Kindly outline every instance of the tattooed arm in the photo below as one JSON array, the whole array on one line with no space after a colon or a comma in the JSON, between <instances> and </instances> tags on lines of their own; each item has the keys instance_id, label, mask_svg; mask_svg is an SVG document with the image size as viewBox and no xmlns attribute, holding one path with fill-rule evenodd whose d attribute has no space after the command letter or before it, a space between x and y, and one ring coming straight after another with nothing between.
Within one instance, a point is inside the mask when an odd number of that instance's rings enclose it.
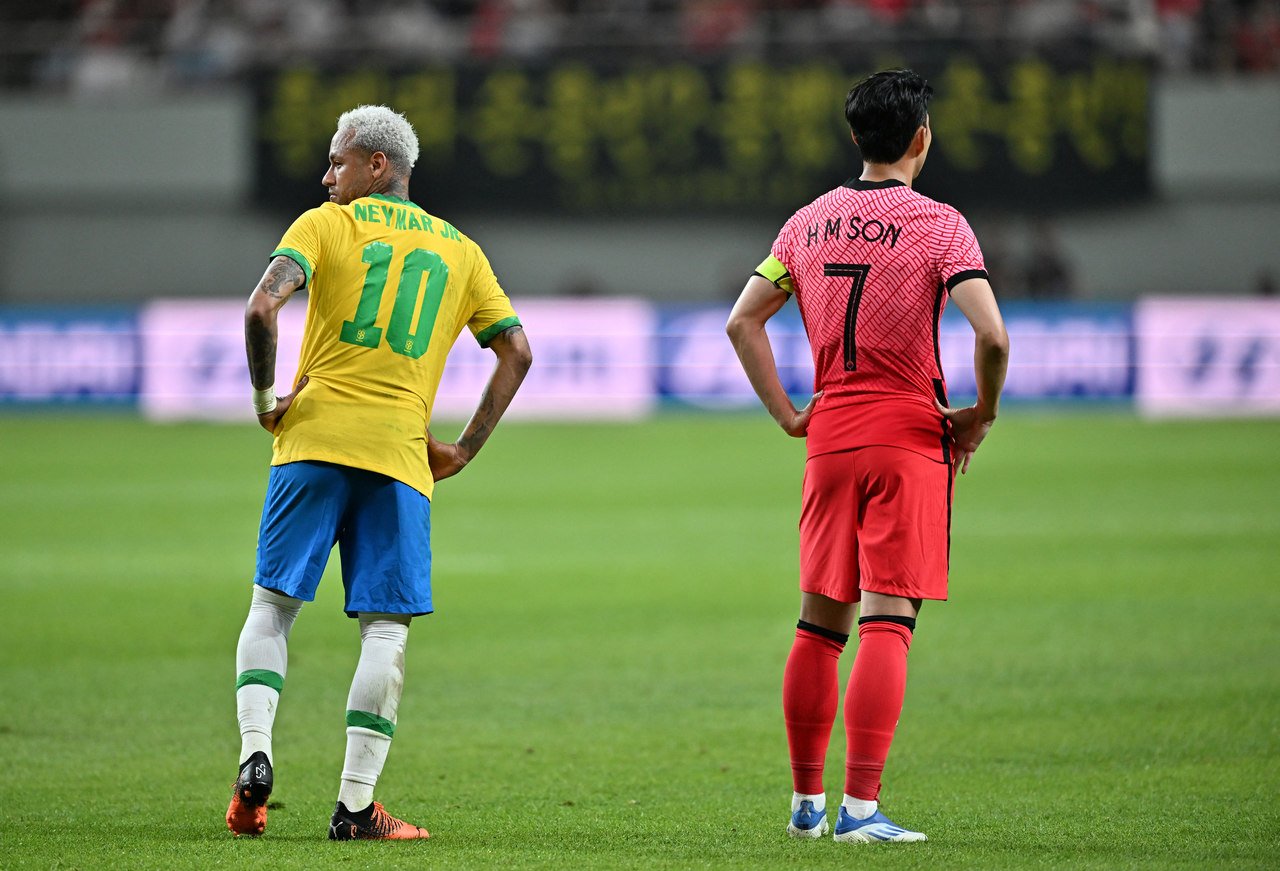
<instances>
[{"instance_id":1,"label":"tattooed arm","mask_svg":"<svg viewBox=\"0 0 1280 871\"><path fill-rule=\"evenodd\" d=\"M438 441L427 431L428 456L433 478L438 481L456 474L475 456L488 438L508 407L532 363L532 355L522 327L513 326L499 334L488 346L497 354L497 364L480 400L478 407L456 443L450 444Z\"/></svg>"},{"instance_id":2,"label":"tattooed arm","mask_svg":"<svg viewBox=\"0 0 1280 871\"><path fill-rule=\"evenodd\" d=\"M249 298L245 318L245 340L251 383L255 390L267 390L274 385L278 329L277 324L278 311L293 293L305 284L305 275L301 267L290 257L278 256L273 259ZM297 390L287 396L280 397L274 410L258 415L259 423L266 429L273 432L296 394ZM304 376L297 389L301 389L306 380Z\"/></svg>"}]
</instances>

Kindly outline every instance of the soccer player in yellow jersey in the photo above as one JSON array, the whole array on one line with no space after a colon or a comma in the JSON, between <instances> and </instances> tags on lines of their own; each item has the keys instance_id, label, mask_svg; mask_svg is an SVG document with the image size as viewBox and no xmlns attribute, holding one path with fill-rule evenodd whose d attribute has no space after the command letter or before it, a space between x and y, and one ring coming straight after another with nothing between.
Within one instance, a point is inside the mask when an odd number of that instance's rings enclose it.
<instances>
[{"instance_id":1,"label":"soccer player in yellow jersey","mask_svg":"<svg viewBox=\"0 0 1280 871\"><path fill-rule=\"evenodd\" d=\"M260 424L274 435L273 457L260 530L252 604L237 647L237 706L242 739L241 762L226 820L234 834L262 834L273 781L271 731L286 671L287 636L304 602L312 600L334 543L339 545L347 615L358 618L362 649L346 706L347 746L338 799L328 832L331 840L428 838L426 829L395 819L372 796L395 730L403 679L405 646L412 617L431 613L430 501L434 482L456 474L475 456L505 412L531 364L531 352L519 321L481 249L451 225L408 201L408 181L420 147L407 119L384 106L361 106L339 117L323 181L330 201L302 214L286 232L247 305L245 331L253 400ZM496 356L495 368L473 415L456 443L438 442L429 431L433 403L449 349L464 327ZM295 291L306 288L309 298L297 379L291 393L277 398L274 391L278 310Z\"/></svg>"}]
</instances>

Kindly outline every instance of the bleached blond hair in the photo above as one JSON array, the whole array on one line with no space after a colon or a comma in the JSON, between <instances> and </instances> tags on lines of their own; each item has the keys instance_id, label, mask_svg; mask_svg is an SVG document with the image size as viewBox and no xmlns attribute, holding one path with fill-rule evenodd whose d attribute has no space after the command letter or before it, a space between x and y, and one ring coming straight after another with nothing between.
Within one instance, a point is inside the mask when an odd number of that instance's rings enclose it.
<instances>
[{"instance_id":1,"label":"bleached blond hair","mask_svg":"<svg viewBox=\"0 0 1280 871\"><path fill-rule=\"evenodd\" d=\"M341 114L337 123L337 132L352 130L351 144L370 153L382 151L394 168L407 174L412 170L419 156L419 140L412 126L404 116L384 105L362 105Z\"/></svg>"}]
</instances>

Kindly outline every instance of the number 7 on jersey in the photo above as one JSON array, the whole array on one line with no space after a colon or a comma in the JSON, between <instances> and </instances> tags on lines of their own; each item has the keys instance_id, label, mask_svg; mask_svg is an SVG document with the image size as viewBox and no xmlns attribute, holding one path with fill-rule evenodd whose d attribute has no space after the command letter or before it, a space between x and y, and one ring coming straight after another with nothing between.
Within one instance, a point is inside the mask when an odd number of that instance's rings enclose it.
<instances>
[{"instance_id":1,"label":"number 7 on jersey","mask_svg":"<svg viewBox=\"0 0 1280 871\"><path fill-rule=\"evenodd\" d=\"M857 366L856 353L856 327L859 308L866 279L871 266L864 264L826 263L823 268L825 277L850 277L852 282L846 312L844 327L844 371L856 371Z\"/></svg>"}]
</instances>

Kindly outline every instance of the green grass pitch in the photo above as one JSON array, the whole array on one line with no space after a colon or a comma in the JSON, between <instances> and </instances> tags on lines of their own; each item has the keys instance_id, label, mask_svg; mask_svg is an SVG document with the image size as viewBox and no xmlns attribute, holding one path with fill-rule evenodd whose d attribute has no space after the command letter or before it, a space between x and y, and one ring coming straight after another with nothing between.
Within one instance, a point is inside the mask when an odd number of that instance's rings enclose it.
<instances>
[{"instance_id":1,"label":"green grass pitch","mask_svg":"<svg viewBox=\"0 0 1280 871\"><path fill-rule=\"evenodd\" d=\"M916 634L904 716L890 759L882 802L894 819L929 833L928 844L866 847L790 840L784 834L790 787L779 699L781 672L796 618L796 521L803 450L763 416L665 416L640 426L505 424L473 467L439 487L434 507L436 614L414 624L400 725L378 793L391 811L431 829L431 841L412 844L333 844L324 839L342 762L344 701L357 653L356 625L342 616L336 564L295 627L275 743L277 788L265 838L233 840L222 823L238 751L233 694L235 641L246 610L269 441L251 427L147 424L125 417L11 415L0 419L0 679L5 703L0 715L0 866L7 868L1170 868L1277 867L1280 856L1280 433L1274 421L1153 424L1118 413L1055 415L1010 408L956 489L950 603L926 605ZM827 782L833 804L841 792L842 734L837 724Z\"/></svg>"}]
</instances>

